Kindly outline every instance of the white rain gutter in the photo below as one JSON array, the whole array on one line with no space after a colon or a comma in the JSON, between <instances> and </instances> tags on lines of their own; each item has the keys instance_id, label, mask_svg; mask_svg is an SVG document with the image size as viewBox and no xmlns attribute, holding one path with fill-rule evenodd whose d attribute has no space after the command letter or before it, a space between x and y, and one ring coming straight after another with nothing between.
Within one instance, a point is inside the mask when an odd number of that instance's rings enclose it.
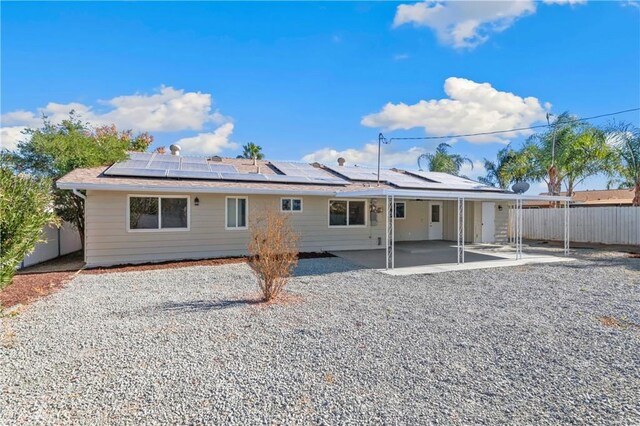
<instances>
[{"instance_id":1,"label":"white rain gutter","mask_svg":"<svg viewBox=\"0 0 640 426\"><path fill-rule=\"evenodd\" d=\"M467 192L459 191L417 191L389 189L378 189L374 190L342 191L336 193L336 197L352 198L356 197L377 198L389 196L393 196L397 198L418 199L455 200L462 197L466 200L514 200L519 199L529 201L571 201L571 197L561 196L539 195L528 195L512 193L487 193L471 191Z\"/></svg>"},{"instance_id":2,"label":"white rain gutter","mask_svg":"<svg viewBox=\"0 0 640 426\"><path fill-rule=\"evenodd\" d=\"M192 186L161 186L126 184L109 184L75 183L59 182L55 185L60 189L73 190L74 194L78 195L85 199L85 195L78 192L79 189L86 190L115 191L142 191L166 193L198 193L241 194L291 195L300 195L335 196L336 191L305 190L283 189L273 189L230 187L214 187Z\"/></svg>"}]
</instances>

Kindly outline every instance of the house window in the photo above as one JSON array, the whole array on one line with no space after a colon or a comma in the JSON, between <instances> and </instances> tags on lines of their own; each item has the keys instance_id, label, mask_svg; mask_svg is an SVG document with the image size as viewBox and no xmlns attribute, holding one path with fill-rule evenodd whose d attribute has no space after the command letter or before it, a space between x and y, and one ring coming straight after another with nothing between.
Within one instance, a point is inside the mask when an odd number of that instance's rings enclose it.
<instances>
[{"instance_id":1,"label":"house window","mask_svg":"<svg viewBox=\"0 0 640 426\"><path fill-rule=\"evenodd\" d=\"M432 204L431 207L431 222L437 223L440 222L440 205L438 204Z\"/></svg>"},{"instance_id":2,"label":"house window","mask_svg":"<svg viewBox=\"0 0 640 426\"><path fill-rule=\"evenodd\" d=\"M284 212L301 212L302 210L302 199L296 198L282 198L281 201L281 211Z\"/></svg>"},{"instance_id":3,"label":"house window","mask_svg":"<svg viewBox=\"0 0 640 426\"><path fill-rule=\"evenodd\" d=\"M396 202L394 206L395 208L395 216L393 216L397 219L405 219L406 215L406 203L404 202Z\"/></svg>"},{"instance_id":4,"label":"house window","mask_svg":"<svg viewBox=\"0 0 640 426\"><path fill-rule=\"evenodd\" d=\"M246 197L226 197L226 229L247 229L247 224L248 209L247 207L248 201Z\"/></svg>"},{"instance_id":5,"label":"house window","mask_svg":"<svg viewBox=\"0 0 640 426\"><path fill-rule=\"evenodd\" d=\"M128 231L182 230L189 230L189 196L143 196L133 195L128 197Z\"/></svg>"},{"instance_id":6,"label":"house window","mask_svg":"<svg viewBox=\"0 0 640 426\"><path fill-rule=\"evenodd\" d=\"M329 226L366 226L366 201L342 200L329 200Z\"/></svg>"}]
</instances>

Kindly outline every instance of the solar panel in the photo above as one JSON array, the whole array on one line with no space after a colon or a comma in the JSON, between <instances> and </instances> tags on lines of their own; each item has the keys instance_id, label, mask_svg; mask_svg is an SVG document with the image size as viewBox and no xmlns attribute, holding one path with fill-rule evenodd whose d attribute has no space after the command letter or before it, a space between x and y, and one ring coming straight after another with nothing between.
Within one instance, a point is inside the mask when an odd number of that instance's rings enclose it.
<instances>
[{"instance_id":1,"label":"solar panel","mask_svg":"<svg viewBox=\"0 0 640 426\"><path fill-rule=\"evenodd\" d=\"M167 161L163 158L160 160L156 159L157 157L153 159L152 159L148 165L147 168L159 169L172 170L176 170L180 168L180 163L177 161Z\"/></svg>"},{"instance_id":2,"label":"solar panel","mask_svg":"<svg viewBox=\"0 0 640 426\"><path fill-rule=\"evenodd\" d=\"M220 173L208 171L181 170L180 170L168 170L167 177L172 178L189 178L194 179L213 180L217 180L221 179Z\"/></svg>"},{"instance_id":3,"label":"solar panel","mask_svg":"<svg viewBox=\"0 0 640 426\"><path fill-rule=\"evenodd\" d=\"M329 169L351 180L366 181L377 181L377 170L362 167L346 166L324 166Z\"/></svg>"},{"instance_id":4,"label":"solar panel","mask_svg":"<svg viewBox=\"0 0 640 426\"><path fill-rule=\"evenodd\" d=\"M265 181L267 180L264 174L250 173L220 173L221 179L225 180L244 181Z\"/></svg>"},{"instance_id":5,"label":"solar panel","mask_svg":"<svg viewBox=\"0 0 640 426\"><path fill-rule=\"evenodd\" d=\"M210 171L209 165L205 163L206 164L194 163L181 163L180 168L181 171Z\"/></svg>"},{"instance_id":6,"label":"solar panel","mask_svg":"<svg viewBox=\"0 0 640 426\"><path fill-rule=\"evenodd\" d=\"M209 163L210 170L213 171L223 173L238 173L238 172L235 166L230 165L210 164Z\"/></svg>"},{"instance_id":7,"label":"solar panel","mask_svg":"<svg viewBox=\"0 0 640 426\"><path fill-rule=\"evenodd\" d=\"M465 178L445 173L439 172L411 171L407 171L407 173L424 178L437 183L446 188L453 189L477 189L502 192L500 188L493 187Z\"/></svg>"},{"instance_id":8,"label":"solar panel","mask_svg":"<svg viewBox=\"0 0 640 426\"><path fill-rule=\"evenodd\" d=\"M112 167L103 173L107 175L118 176L148 177L165 177L167 173L167 170L157 169L132 168L120 167L116 168Z\"/></svg>"},{"instance_id":9,"label":"solar panel","mask_svg":"<svg viewBox=\"0 0 640 426\"><path fill-rule=\"evenodd\" d=\"M282 161L271 162L271 164L287 176L295 176L305 178L317 183L334 184L347 184L348 182L320 168L307 163L286 162Z\"/></svg>"},{"instance_id":10,"label":"solar panel","mask_svg":"<svg viewBox=\"0 0 640 426\"><path fill-rule=\"evenodd\" d=\"M181 164L188 163L208 164L208 160L204 157L186 156L181 156L180 158L179 156Z\"/></svg>"},{"instance_id":11,"label":"solar panel","mask_svg":"<svg viewBox=\"0 0 640 426\"><path fill-rule=\"evenodd\" d=\"M395 171L386 169L381 171L380 175L381 179L395 186L402 188L424 188L426 183L423 179Z\"/></svg>"}]
</instances>

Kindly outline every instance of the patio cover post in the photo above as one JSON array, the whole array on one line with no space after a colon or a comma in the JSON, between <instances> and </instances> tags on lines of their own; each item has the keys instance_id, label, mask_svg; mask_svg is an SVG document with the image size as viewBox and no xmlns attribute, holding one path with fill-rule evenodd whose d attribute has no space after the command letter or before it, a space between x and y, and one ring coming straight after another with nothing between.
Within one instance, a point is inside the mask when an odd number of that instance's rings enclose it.
<instances>
[{"instance_id":1,"label":"patio cover post","mask_svg":"<svg viewBox=\"0 0 640 426\"><path fill-rule=\"evenodd\" d=\"M386 195L386 209L385 213L386 221L386 267L387 271L389 268L394 269L395 263L395 257L394 236L394 232L395 224L394 226L395 208L395 196L390 196Z\"/></svg>"},{"instance_id":2,"label":"patio cover post","mask_svg":"<svg viewBox=\"0 0 640 426\"><path fill-rule=\"evenodd\" d=\"M570 213L569 202L565 200L564 205L564 254L567 255L569 254L570 242Z\"/></svg>"},{"instance_id":3,"label":"patio cover post","mask_svg":"<svg viewBox=\"0 0 640 426\"><path fill-rule=\"evenodd\" d=\"M523 212L522 208L523 202L522 197L518 196L515 203L515 233L516 255L516 260L521 259L522 257L522 251L523 217Z\"/></svg>"},{"instance_id":4,"label":"patio cover post","mask_svg":"<svg viewBox=\"0 0 640 426\"><path fill-rule=\"evenodd\" d=\"M457 200L457 263L459 264L464 263L464 243L465 245L464 236L464 198L460 197Z\"/></svg>"},{"instance_id":5,"label":"patio cover post","mask_svg":"<svg viewBox=\"0 0 640 426\"><path fill-rule=\"evenodd\" d=\"M385 263L385 269L388 270L389 268L389 197L390 196L386 195L385 202Z\"/></svg>"}]
</instances>

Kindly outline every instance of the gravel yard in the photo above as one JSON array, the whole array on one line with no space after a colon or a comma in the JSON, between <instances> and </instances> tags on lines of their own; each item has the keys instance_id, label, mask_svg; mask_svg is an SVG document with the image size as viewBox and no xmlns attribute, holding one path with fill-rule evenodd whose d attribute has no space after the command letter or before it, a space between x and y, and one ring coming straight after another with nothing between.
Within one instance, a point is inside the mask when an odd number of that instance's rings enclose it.
<instances>
[{"instance_id":1,"label":"gravel yard","mask_svg":"<svg viewBox=\"0 0 640 426\"><path fill-rule=\"evenodd\" d=\"M301 260L286 302L266 305L254 303L256 286L246 263L93 275L82 274L58 292L31 305L16 317L3 319L5 340L0 349L0 424L68 423L97 424L235 423L240 424L316 424L371 423L518 424L597 423L640 424L640 260L613 253L584 256L576 262L454 272L432 275L393 277L369 270L359 270L340 258Z\"/></svg>"}]
</instances>

